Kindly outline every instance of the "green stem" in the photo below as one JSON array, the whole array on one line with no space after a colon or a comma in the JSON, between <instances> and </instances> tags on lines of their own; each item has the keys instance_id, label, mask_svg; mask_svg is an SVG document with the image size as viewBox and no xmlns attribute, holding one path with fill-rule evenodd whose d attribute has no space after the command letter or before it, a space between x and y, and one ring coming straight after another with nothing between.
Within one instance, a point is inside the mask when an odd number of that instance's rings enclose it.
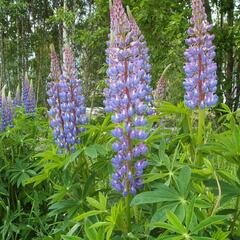
<instances>
[{"instance_id":1,"label":"green stem","mask_svg":"<svg viewBox=\"0 0 240 240\"><path fill-rule=\"evenodd\" d=\"M204 136L205 124L205 110L199 109L198 127L198 132L197 145L199 145L203 144L204 140Z\"/></svg>"},{"instance_id":2,"label":"green stem","mask_svg":"<svg viewBox=\"0 0 240 240\"><path fill-rule=\"evenodd\" d=\"M205 129L205 110L203 109L199 109L198 126L197 144L197 146L198 146L204 143ZM203 161L202 162L202 158L201 154L198 153L197 156L197 164L200 165L201 165Z\"/></svg>"},{"instance_id":3,"label":"green stem","mask_svg":"<svg viewBox=\"0 0 240 240\"><path fill-rule=\"evenodd\" d=\"M130 205L131 197L130 192L127 197L125 199L126 208L127 224L127 229L128 233L131 232L131 218Z\"/></svg>"},{"instance_id":4,"label":"green stem","mask_svg":"<svg viewBox=\"0 0 240 240\"><path fill-rule=\"evenodd\" d=\"M218 208L220 205L222 194L221 186L216 172L215 170L213 174L216 180L218 189L218 195L214 208L213 208L211 216L213 216L216 212Z\"/></svg>"},{"instance_id":5,"label":"green stem","mask_svg":"<svg viewBox=\"0 0 240 240\"><path fill-rule=\"evenodd\" d=\"M235 215L234 215L232 223L230 228L231 232L232 233L233 233L235 225L237 220L240 215L239 207L240 205L240 197L238 196L237 198L235 207L236 211Z\"/></svg>"}]
</instances>

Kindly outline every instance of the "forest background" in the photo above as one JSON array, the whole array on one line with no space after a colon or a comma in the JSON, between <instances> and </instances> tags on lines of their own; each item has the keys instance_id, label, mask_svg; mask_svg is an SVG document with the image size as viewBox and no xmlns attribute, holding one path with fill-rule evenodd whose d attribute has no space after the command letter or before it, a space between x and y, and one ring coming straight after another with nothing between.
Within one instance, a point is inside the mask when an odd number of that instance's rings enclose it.
<instances>
[{"instance_id":1,"label":"forest background","mask_svg":"<svg viewBox=\"0 0 240 240\"><path fill-rule=\"evenodd\" d=\"M39 106L46 106L46 91L50 66L50 43L54 44L60 57L63 44L63 33L66 28L68 38L74 48L83 84L84 92L88 94L87 105L102 106L102 92L106 75L105 52L109 29L109 4L107 0L61 0L57 1L47 0L0 0L0 73L1 87L6 84L10 90L15 91L16 86L22 82L26 71L33 81ZM123 0L124 5L129 5L147 41L150 51L152 67L153 88L166 67L171 64L165 76L167 83L167 100L176 103L182 100L184 91L182 85L184 77L183 69L184 61L184 51L186 47L184 40L187 36L188 23L191 12L189 0ZM205 5L208 16L208 20L214 24L213 31L216 35L215 44L217 48L216 61L218 65L218 94L220 102L225 101L232 110L236 110L240 102L240 0L205 0ZM62 22L66 23L65 28Z\"/></svg>"}]
</instances>

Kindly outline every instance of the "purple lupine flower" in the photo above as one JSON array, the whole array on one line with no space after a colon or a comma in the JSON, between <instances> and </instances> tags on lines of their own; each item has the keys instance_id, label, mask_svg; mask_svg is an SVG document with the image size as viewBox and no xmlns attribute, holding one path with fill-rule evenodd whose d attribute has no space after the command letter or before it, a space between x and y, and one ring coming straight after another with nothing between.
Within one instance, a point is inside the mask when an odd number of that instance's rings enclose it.
<instances>
[{"instance_id":1,"label":"purple lupine flower","mask_svg":"<svg viewBox=\"0 0 240 240\"><path fill-rule=\"evenodd\" d=\"M186 91L185 98L185 103L189 108L193 109L197 107L201 108L201 109L215 105L219 99L215 93L217 89L217 78L216 73L217 65L213 60L215 56L215 47L212 42L215 36L208 33L212 29L212 25L208 23L207 18L203 4L202 0L192 0L192 16L191 21L192 27L189 28L188 33L190 37L185 41L189 46L185 53L186 63L184 68L186 75L184 83L184 87Z\"/></svg>"},{"instance_id":2,"label":"purple lupine flower","mask_svg":"<svg viewBox=\"0 0 240 240\"><path fill-rule=\"evenodd\" d=\"M1 120L1 116L2 106L2 89L0 89L0 118Z\"/></svg>"},{"instance_id":3,"label":"purple lupine flower","mask_svg":"<svg viewBox=\"0 0 240 240\"><path fill-rule=\"evenodd\" d=\"M12 128L14 127L13 121L14 117L14 108L13 101L11 97L11 92L9 92L7 98L6 105L7 121L8 126Z\"/></svg>"},{"instance_id":4,"label":"purple lupine flower","mask_svg":"<svg viewBox=\"0 0 240 240\"><path fill-rule=\"evenodd\" d=\"M27 73L25 73L25 76L23 80L22 89L22 97L24 106L25 106L28 100L28 95L30 87L30 84Z\"/></svg>"},{"instance_id":5,"label":"purple lupine flower","mask_svg":"<svg viewBox=\"0 0 240 240\"><path fill-rule=\"evenodd\" d=\"M35 113L36 107L36 103L34 91L33 86L32 79L30 83L27 74L26 72L25 77L23 83L23 100L25 112L27 114L31 114Z\"/></svg>"},{"instance_id":6,"label":"purple lupine flower","mask_svg":"<svg viewBox=\"0 0 240 240\"><path fill-rule=\"evenodd\" d=\"M50 78L54 80L54 81L58 81L61 74L61 69L57 55L53 44L50 45L51 55L51 69Z\"/></svg>"},{"instance_id":7,"label":"purple lupine flower","mask_svg":"<svg viewBox=\"0 0 240 240\"><path fill-rule=\"evenodd\" d=\"M33 83L31 79L30 83L29 92L28 91L28 96L27 100L25 104L25 109L26 113L35 113L36 107L36 103L34 91L33 87Z\"/></svg>"},{"instance_id":8,"label":"purple lupine flower","mask_svg":"<svg viewBox=\"0 0 240 240\"><path fill-rule=\"evenodd\" d=\"M155 100L164 100L166 98L167 88L167 81L165 77L163 76L161 76L161 77L157 83L157 84L156 88L154 92L154 96Z\"/></svg>"},{"instance_id":9,"label":"purple lupine flower","mask_svg":"<svg viewBox=\"0 0 240 240\"><path fill-rule=\"evenodd\" d=\"M14 107L18 107L22 106L22 101L20 92L20 88L18 84L16 91L13 103L14 105Z\"/></svg>"},{"instance_id":10,"label":"purple lupine flower","mask_svg":"<svg viewBox=\"0 0 240 240\"><path fill-rule=\"evenodd\" d=\"M8 126L12 128L14 126L13 123L14 110L13 103L10 92L9 93L7 97L6 98L5 91L6 86L4 86L1 92L1 131L5 131Z\"/></svg>"},{"instance_id":11,"label":"purple lupine flower","mask_svg":"<svg viewBox=\"0 0 240 240\"><path fill-rule=\"evenodd\" d=\"M4 86L1 91L1 102L0 100L1 104L1 131L4 131L6 128L8 124L7 115L6 108L7 100L5 94L5 90L6 86Z\"/></svg>"},{"instance_id":12,"label":"purple lupine flower","mask_svg":"<svg viewBox=\"0 0 240 240\"><path fill-rule=\"evenodd\" d=\"M86 123L87 119L86 118L85 100L82 93L81 81L77 77L77 73L74 59L73 54L69 46L64 48L63 74L61 72L57 56L55 51L53 47L51 49L51 58L52 62L51 67L51 75L54 81L50 82L49 85L48 95L49 97L48 102L51 107L49 113L51 120L51 126L53 129L53 133L54 139L59 148L60 153L64 148L69 152L74 152L76 144L80 143L79 135L83 130L82 125Z\"/></svg>"},{"instance_id":13,"label":"purple lupine flower","mask_svg":"<svg viewBox=\"0 0 240 240\"><path fill-rule=\"evenodd\" d=\"M152 101L151 94L152 90L149 85L151 80L149 58L145 40L138 27L131 13L126 14L122 4L121 0L114 0L110 8L111 30L110 39L108 43L108 48L106 52L107 56L107 62L109 66L108 71L108 78L106 81L108 88L104 90L105 98L105 111L113 113L112 120L116 125L115 129L111 133L117 140L113 145L113 150L117 152L116 156L112 160L112 164L114 168L114 172L112 176L112 185L118 192L122 192L123 196L127 196L130 192L134 196L138 189L142 188L142 182L141 177L143 170L147 165L146 161L141 159L147 152L147 146L140 141L147 139L148 135L143 128L147 122L144 116L152 112L148 105Z\"/></svg>"}]
</instances>

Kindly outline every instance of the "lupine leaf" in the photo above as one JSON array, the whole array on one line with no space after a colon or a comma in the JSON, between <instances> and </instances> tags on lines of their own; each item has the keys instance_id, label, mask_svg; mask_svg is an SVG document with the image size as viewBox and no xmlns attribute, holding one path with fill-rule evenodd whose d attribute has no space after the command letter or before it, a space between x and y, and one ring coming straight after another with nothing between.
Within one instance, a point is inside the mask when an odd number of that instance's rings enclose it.
<instances>
[{"instance_id":1,"label":"lupine leaf","mask_svg":"<svg viewBox=\"0 0 240 240\"><path fill-rule=\"evenodd\" d=\"M170 188L163 184L159 184L157 190L153 191L145 192L139 194L134 197L131 203L131 206L134 206L142 204L150 203L154 203L168 201L172 202L175 201L179 200L179 195L175 190Z\"/></svg>"},{"instance_id":2,"label":"lupine leaf","mask_svg":"<svg viewBox=\"0 0 240 240\"><path fill-rule=\"evenodd\" d=\"M190 224L191 225L194 212L194 210L195 198L193 198L190 202L189 206L186 208L186 221L185 219L186 224L186 228L189 229Z\"/></svg>"},{"instance_id":3,"label":"lupine leaf","mask_svg":"<svg viewBox=\"0 0 240 240\"><path fill-rule=\"evenodd\" d=\"M215 215L217 216L212 216L207 218L202 221L196 226L192 229L192 233L197 233L207 227L213 224L221 224L223 220L227 219L229 217L221 215Z\"/></svg>"},{"instance_id":4,"label":"lupine leaf","mask_svg":"<svg viewBox=\"0 0 240 240\"><path fill-rule=\"evenodd\" d=\"M177 232L182 234L187 233L187 232L186 228L182 224L178 218L173 212L169 211L167 214L167 217L169 221L174 227L177 231Z\"/></svg>"},{"instance_id":5,"label":"lupine leaf","mask_svg":"<svg viewBox=\"0 0 240 240\"><path fill-rule=\"evenodd\" d=\"M186 194L188 191L188 189L191 177L191 170L188 166L184 166L180 171L179 175L177 179L177 183L178 189L182 196L186 196Z\"/></svg>"},{"instance_id":6,"label":"lupine leaf","mask_svg":"<svg viewBox=\"0 0 240 240\"><path fill-rule=\"evenodd\" d=\"M89 211L85 213L81 214L74 218L75 221L81 221L81 220L90 216L92 216L100 214L104 212L105 211L95 210L91 210L93 211Z\"/></svg>"},{"instance_id":7,"label":"lupine leaf","mask_svg":"<svg viewBox=\"0 0 240 240\"><path fill-rule=\"evenodd\" d=\"M168 230L172 232L177 232L181 234L181 231L180 233L176 227L171 224L166 223L162 222L156 222L158 223L150 224L150 228L152 229L157 228L162 228Z\"/></svg>"},{"instance_id":8,"label":"lupine leaf","mask_svg":"<svg viewBox=\"0 0 240 240\"><path fill-rule=\"evenodd\" d=\"M84 232L85 230L86 236L87 236L89 240L96 240L97 232L94 228L90 228L92 223L87 219L86 219L84 227Z\"/></svg>"},{"instance_id":9,"label":"lupine leaf","mask_svg":"<svg viewBox=\"0 0 240 240\"><path fill-rule=\"evenodd\" d=\"M98 154L95 146L93 145L86 147L84 151L86 155L90 157L91 158L97 158Z\"/></svg>"}]
</instances>

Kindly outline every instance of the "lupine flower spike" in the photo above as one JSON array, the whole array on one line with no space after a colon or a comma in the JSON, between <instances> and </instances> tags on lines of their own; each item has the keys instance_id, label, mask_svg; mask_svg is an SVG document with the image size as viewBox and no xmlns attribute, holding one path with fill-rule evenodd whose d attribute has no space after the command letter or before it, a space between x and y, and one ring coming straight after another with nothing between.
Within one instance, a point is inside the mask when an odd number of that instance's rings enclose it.
<instances>
[{"instance_id":1,"label":"lupine flower spike","mask_svg":"<svg viewBox=\"0 0 240 240\"><path fill-rule=\"evenodd\" d=\"M18 107L22 106L22 100L21 99L20 88L18 84L16 91L15 97L13 102L14 106L14 107Z\"/></svg>"},{"instance_id":2,"label":"lupine flower spike","mask_svg":"<svg viewBox=\"0 0 240 240\"><path fill-rule=\"evenodd\" d=\"M167 82L165 77L163 76L161 76L161 77L157 83L157 86L154 92L154 99L157 100L164 100L166 96L166 90Z\"/></svg>"},{"instance_id":3,"label":"lupine flower spike","mask_svg":"<svg viewBox=\"0 0 240 240\"><path fill-rule=\"evenodd\" d=\"M8 126L12 128L14 127L13 123L14 113L14 108L13 101L11 97L11 92L9 92L7 97L6 110L7 114L7 118Z\"/></svg>"},{"instance_id":4,"label":"lupine flower spike","mask_svg":"<svg viewBox=\"0 0 240 240\"><path fill-rule=\"evenodd\" d=\"M8 123L7 122L7 115L6 108L7 100L5 94L5 90L6 86L4 86L1 91L1 131L4 131L6 128Z\"/></svg>"},{"instance_id":5,"label":"lupine flower spike","mask_svg":"<svg viewBox=\"0 0 240 240\"><path fill-rule=\"evenodd\" d=\"M30 87L30 84L27 73L25 73L25 76L23 81L22 90L22 97L24 106L28 105L27 104L28 99L28 95Z\"/></svg>"},{"instance_id":6,"label":"lupine flower spike","mask_svg":"<svg viewBox=\"0 0 240 240\"><path fill-rule=\"evenodd\" d=\"M36 107L36 103L34 91L33 87L33 83L31 79L30 84L28 95L28 97L25 108L27 114L28 113L35 113Z\"/></svg>"},{"instance_id":7,"label":"lupine flower spike","mask_svg":"<svg viewBox=\"0 0 240 240\"><path fill-rule=\"evenodd\" d=\"M186 92L185 97L185 103L189 108L193 109L197 107L201 109L212 106L216 104L218 99L217 95L215 93L217 88L216 87L217 83L216 74L217 65L213 60L215 56L215 47L212 42L215 36L208 33L212 29L212 25L208 23L207 18L203 4L202 0L192 0L192 17L190 21L192 25L188 30L189 38L185 41L189 46L185 53L185 57L187 62L184 68L186 74L186 78L184 84Z\"/></svg>"},{"instance_id":8,"label":"lupine flower spike","mask_svg":"<svg viewBox=\"0 0 240 240\"><path fill-rule=\"evenodd\" d=\"M156 89L154 91L154 99L157 100L165 100L167 93L167 80L165 76L167 71L168 71L171 66L171 64L169 64L164 70L158 82L157 83Z\"/></svg>"},{"instance_id":9,"label":"lupine flower spike","mask_svg":"<svg viewBox=\"0 0 240 240\"><path fill-rule=\"evenodd\" d=\"M147 152L147 147L142 141L146 139L149 135L143 129L147 122L144 116L152 113L147 104L152 101L151 95L152 89L148 86L151 80L150 73L150 67L147 47L143 37L132 15L127 16L123 7L121 0L114 0L110 6L111 30L110 39L108 43L108 48L106 52L107 56L108 70L108 78L106 81L108 88L104 90L105 98L105 111L113 113L112 120L116 125L115 129L111 133L117 140L113 145L113 149L117 152L116 156L111 160L114 168L114 172L112 176L112 185L117 191L122 192L123 196L127 196L130 193L135 196L137 190L143 187L142 177L143 171L147 165L144 156Z\"/></svg>"},{"instance_id":10,"label":"lupine flower spike","mask_svg":"<svg viewBox=\"0 0 240 240\"><path fill-rule=\"evenodd\" d=\"M59 62L58 57L57 55L53 44L50 45L51 55L51 67L50 78L54 80L55 81L59 81L60 76L62 72L61 69Z\"/></svg>"},{"instance_id":11,"label":"lupine flower spike","mask_svg":"<svg viewBox=\"0 0 240 240\"><path fill-rule=\"evenodd\" d=\"M2 108L2 89L0 89L0 112ZM0 114L0 116L1 116L1 115Z\"/></svg>"},{"instance_id":12,"label":"lupine flower spike","mask_svg":"<svg viewBox=\"0 0 240 240\"><path fill-rule=\"evenodd\" d=\"M49 115L51 119L51 126L53 129L53 133L54 139L59 148L60 154L64 148L69 152L75 152L75 145L80 143L79 135L83 130L82 125L86 123L86 111L84 103L85 99L82 95L82 91L81 82L77 77L77 73L74 59L73 54L69 46L65 46L64 53L63 73L61 70L57 56L54 48L52 45L51 50L51 73L50 75L53 80L49 85L48 95L49 97L48 102L51 108L49 112Z\"/></svg>"},{"instance_id":13,"label":"lupine flower spike","mask_svg":"<svg viewBox=\"0 0 240 240\"><path fill-rule=\"evenodd\" d=\"M33 86L32 79L30 83L27 74L26 72L25 77L23 84L23 101L24 105L25 113L29 114L33 114L35 112L36 106L35 96Z\"/></svg>"},{"instance_id":14,"label":"lupine flower spike","mask_svg":"<svg viewBox=\"0 0 240 240\"><path fill-rule=\"evenodd\" d=\"M10 91L9 93L7 97L6 98L5 91L6 86L4 86L1 92L2 92L1 99L2 104L1 111L1 131L5 131L8 126L11 127L13 127L13 103L12 101Z\"/></svg>"}]
</instances>

